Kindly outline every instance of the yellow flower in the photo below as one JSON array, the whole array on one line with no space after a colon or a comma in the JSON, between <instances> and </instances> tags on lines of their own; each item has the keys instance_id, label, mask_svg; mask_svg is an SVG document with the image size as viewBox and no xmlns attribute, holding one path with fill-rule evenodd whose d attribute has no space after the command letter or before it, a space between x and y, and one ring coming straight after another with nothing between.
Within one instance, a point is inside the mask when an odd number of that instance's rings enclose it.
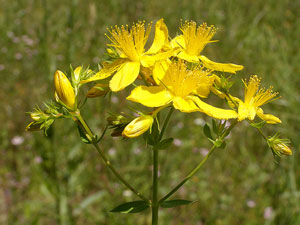
<instances>
[{"instance_id":1,"label":"yellow flower","mask_svg":"<svg viewBox=\"0 0 300 225\"><path fill-rule=\"evenodd\" d=\"M188 70L185 63L182 61L170 64L163 78L158 86L137 86L126 99L137 102L149 107L160 107L172 103L175 108L183 112L190 112L201 111L214 118L222 119L237 118L237 113L232 110L227 110L214 107L200 100L200 97L203 98L207 97L209 93L214 80L214 76L209 76L209 72L204 71L200 68L196 68L193 70Z\"/></svg>"},{"instance_id":2,"label":"yellow flower","mask_svg":"<svg viewBox=\"0 0 300 225\"><path fill-rule=\"evenodd\" d=\"M154 120L152 116L148 115L144 115L139 117L138 117L133 120L127 125L123 131L122 135L127 137L129 138L133 138L138 136L146 132L152 125Z\"/></svg>"},{"instance_id":3,"label":"yellow flower","mask_svg":"<svg viewBox=\"0 0 300 225\"><path fill-rule=\"evenodd\" d=\"M213 26L208 26L204 23L197 27L196 23L193 21L186 21L181 27L182 34L174 38L171 42L171 46L174 48L178 48L180 49L177 56L178 58L183 59L187 61L196 63L200 60L207 69L213 70L232 73L236 73L236 71L242 70L244 66L234 64L230 64L218 63L212 61L206 57L200 54L207 44L213 42L217 42L211 40L216 32L216 28Z\"/></svg>"},{"instance_id":4,"label":"yellow flower","mask_svg":"<svg viewBox=\"0 0 300 225\"><path fill-rule=\"evenodd\" d=\"M151 22L146 28L144 22L139 22L135 24L129 30L128 26L124 26L112 28L109 31L110 35L106 35L111 42L108 46L113 47L120 57L112 63L104 65L103 69L89 79L82 82L88 82L107 78L113 74L114 75L109 84L111 90L115 92L123 89L135 81L139 74L141 67L149 67L154 65L155 61L170 57L173 51L165 52L159 52L168 42L168 30L162 18L156 23L155 30L155 35L153 43L149 50L145 52L144 48L148 38L151 28Z\"/></svg>"},{"instance_id":5,"label":"yellow flower","mask_svg":"<svg viewBox=\"0 0 300 225\"><path fill-rule=\"evenodd\" d=\"M54 75L55 95L55 97L58 102L61 101L67 108L71 110L75 110L75 105L76 99L75 95L74 90L70 82L64 73L58 70L57 70Z\"/></svg>"},{"instance_id":6,"label":"yellow flower","mask_svg":"<svg viewBox=\"0 0 300 225\"><path fill-rule=\"evenodd\" d=\"M259 107L261 106L278 98L274 98L279 94L277 92L273 92L272 87L268 88L270 89L259 88L261 80L261 79L256 76L256 75L252 75L248 83L244 82L245 88L245 98L244 102L240 100L239 99L238 116L238 120L240 121L246 119L253 120L257 114L262 120L264 120L268 123L272 124L281 123L281 120L277 117L273 115L269 114L264 114L263 110Z\"/></svg>"}]
</instances>

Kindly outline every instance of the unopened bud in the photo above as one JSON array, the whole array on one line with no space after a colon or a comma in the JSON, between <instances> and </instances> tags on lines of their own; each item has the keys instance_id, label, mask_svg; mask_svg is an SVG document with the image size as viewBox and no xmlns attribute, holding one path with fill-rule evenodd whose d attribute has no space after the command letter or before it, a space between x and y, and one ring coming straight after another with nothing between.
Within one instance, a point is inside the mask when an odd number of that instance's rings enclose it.
<instances>
[{"instance_id":1,"label":"unopened bud","mask_svg":"<svg viewBox=\"0 0 300 225\"><path fill-rule=\"evenodd\" d=\"M282 143L278 144L274 146L273 145L274 150L281 153L281 154L288 155L288 156L292 155L292 151L291 150L286 144Z\"/></svg>"},{"instance_id":2,"label":"unopened bud","mask_svg":"<svg viewBox=\"0 0 300 225\"><path fill-rule=\"evenodd\" d=\"M80 82L80 76L82 68L83 67L79 66L75 68L74 73L74 79L76 82Z\"/></svg>"},{"instance_id":3,"label":"unopened bud","mask_svg":"<svg viewBox=\"0 0 300 225\"><path fill-rule=\"evenodd\" d=\"M97 84L90 89L86 95L89 98L91 98L103 96L108 93L110 89L109 90L109 86L108 84L104 84L98 83L100 84Z\"/></svg>"},{"instance_id":4,"label":"unopened bud","mask_svg":"<svg viewBox=\"0 0 300 225\"><path fill-rule=\"evenodd\" d=\"M38 124L34 122L32 122L28 124L26 128L26 131L36 131L40 130L40 128L41 124Z\"/></svg>"},{"instance_id":5,"label":"unopened bud","mask_svg":"<svg viewBox=\"0 0 300 225\"><path fill-rule=\"evenodd\" d=\"M41 114L37 112L32 112L34 113L30 113L30 117L35 121L39 121L41 118Z\"/></svg>"},{"instance_id":6,"label":"unopened bud","mask_svg":"<svg viewBox=\"0 0 300 225\"><path fill-rule=\"evenodd\" d=\"M122 115L111 115L113 116L109 116L107 119L108 125L113 126L124 126L130 122L131 121Z\"/></svg>"},{"instance_id":7,"label":"unopened bud","mask_svg":"<svg viewBox=\"0 0 300 225\"><path fill-rule=\"evenodd\" d=\"M60 100L68 109L73 110L75 109L75 102L76 102L74 90L70 82L63 72L57 70L54 75L55 95L56 99L59 103Z\"/></svg>"},{"instance_id":8,"label":"unopened bud","mask_svg":"<svg viewBox=\"0 0 300 225\"><path fill-rule=\"evenodd\" d=\"M277 134L273 136L268 138L267 143L268 141L268 144L271 148L275 154L280 156L281 154L288 155L288 156L292 155L292 151L288 145L291 142L287 139L281 139L278 134Z\"/></svg>"},{"instance_id":9,"label":"unopened bud","mask_svg":"<svg viewBox=\"0 0 300 225\"><path fill-rule=\"evenodd\" d=\"M129 138L133 138L139 136L147 131L152 125L154 120L152 116L148 115L144 116L141 116L136 118L129 123L125 128L122 134L127 137Z\"/></svg>"}]
</instances>

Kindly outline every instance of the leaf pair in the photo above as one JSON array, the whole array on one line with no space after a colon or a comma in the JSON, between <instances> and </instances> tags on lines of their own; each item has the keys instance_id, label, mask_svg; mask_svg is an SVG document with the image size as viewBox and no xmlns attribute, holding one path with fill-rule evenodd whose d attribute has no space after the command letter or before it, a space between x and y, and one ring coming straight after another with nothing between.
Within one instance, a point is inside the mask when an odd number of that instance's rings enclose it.
<instances>
[{"instance_id":1,"label":"leaf pair","mask_svg":"<svg viewBox=\"0 0 300 225\"><path fill-rule=\"evenodd\" d=\"M111 212L118 213L122 213L126 214L131 213L138 213L144 211L150 207L150 205L148 202L144 201L133 201L131 202L127 202L120 205L110 211ZM163 208L171 208L183 205L185 205L193 203L192 201L180 199L175 199L177 200L170 200L160 203L160 206Z\"/></svg>"}]
</instances>

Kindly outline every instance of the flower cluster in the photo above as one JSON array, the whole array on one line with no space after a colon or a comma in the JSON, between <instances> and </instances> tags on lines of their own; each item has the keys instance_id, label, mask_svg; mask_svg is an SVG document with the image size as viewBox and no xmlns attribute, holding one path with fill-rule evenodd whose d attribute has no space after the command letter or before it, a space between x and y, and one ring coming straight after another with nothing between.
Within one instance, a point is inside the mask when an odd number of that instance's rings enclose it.
<instances>
[{"instance_id":1,"label":"flower cluster","mask_svg":"<svg viewBox=\"0 0 300 225\"><path fill-rule=\"evenodd\" d=\"M126 119L126 123L122 123L112 126L117 134L130 138L139 136L149 130L151 133L151 128L159 111L167 107L172 107L184 113L198 112L203 113L213 118L225 120L232 119L239 121L247 120L251 124L257 115L264 123L275 124L282 122L279 118L270 114L265 114L261 106L276 99L278 92L273 92L272 87L268 89L260 88L261 79L257 75L252 75L247 83L244 79L245 91L244 101L230 94L232 83L227 74L232 75L243 69L243 66L231 63L221 63L215 62L202 54L203 50L208 44L216 42L213 38L217 30L214 26L210 26L205 23L198 25L193 21L185 21L180 27L181 33L173 38L169 37L168 29L162 18L155 23L155 32L153 41L149 48L145 49L151 30L152 23L147 24L143 21L135 23L131 26L111 27L105 35L108 39L107 50L109 60L102 62L99 70L94 72L90 70L79 67L71 71L71 79L70 81L62 71L56 71L54 77L56 102L72 114L78 110L78 91L82 85L92 82L97 82L86 94L87 98L104 96L109 92L118 92L134 86L126 99L154 109L149 112L139 112L140 116L132 119ZM228 108L221 108L210 104L207 100L211 93L227 101ZM273 144L268 144L275 150L278 144ZM33 119L36 112L31 114Z\"/></svg>"}]
</instances>

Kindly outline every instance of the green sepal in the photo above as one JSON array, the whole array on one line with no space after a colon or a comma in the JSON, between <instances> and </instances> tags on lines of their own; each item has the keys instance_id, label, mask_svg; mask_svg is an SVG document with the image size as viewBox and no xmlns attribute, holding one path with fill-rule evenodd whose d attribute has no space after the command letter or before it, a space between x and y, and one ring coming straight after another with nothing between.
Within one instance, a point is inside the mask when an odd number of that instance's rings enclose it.
<instances>
[{"instance_id":1,"label":"green sepal","mask_svg":"<svg viewBox=\"0 0 300 225\"><path fill-rule=\"evenodd\" d=\"M255 123L250 123L251 126L257 128L262 128L266 123L266 121L263 121Z\"/></svg>"},{"instance_id":2,"label":"green sepal","mask_svg":"<svg viewBox=\"0 0 300 225\"><path fill-rule=\"evenodd\" d=\"M193 201L186 200L180 199L174 199L176 200L171 200L165 201L161 203L160 204L161 207L166 208L171 208L183 205L187 205L193 203Z\"/></svg>"},{"instance_id":3,"label":"green sepal","mask_svg":"<svg viewBox=\"0 0 300 225\"><path fill-rule=\"evenodd\" d=\"M216 139L214 142L214 145L218 148L223 148L221 149L225 148L226 144L223 143L225 143L224 140L220 139Z\"/></svg>"},{"instance_id":4,"label":"green sepal","mask_svg":"<svg viewBox=\"0 0 300 225\"><path fill-rule=\"evenodd\" d=\"M131 202L127 202L120 205L111 210L110 212L118 213L122 213L126 214L131 213L138 213L143 211L149 208L150 207L148 203L145 201L133 201Z\"/></svg>"},{"instance_id":5,"label":"green sepal","mask_svg":"<svg viewBox=\"0 0 300 225\"><path fill-rule=\"evenodd\" d=\"M203 131L206 137L210 139L213 139L211 133L210 128L207 123L206 123L203 128Z\"/></svg>"},{"instance_id":6,"label":"green sepal","mask_svg":"<svg viewBox=\"0 0 300 225\"><path fill-rule=\"evenodd\" d=\"M164 139L155 145L154 148L157 150L163 150L169 148L169 147L172 143L174 139L172 138L166 138L168 139Z\"/></svg>"}]
</instances>

